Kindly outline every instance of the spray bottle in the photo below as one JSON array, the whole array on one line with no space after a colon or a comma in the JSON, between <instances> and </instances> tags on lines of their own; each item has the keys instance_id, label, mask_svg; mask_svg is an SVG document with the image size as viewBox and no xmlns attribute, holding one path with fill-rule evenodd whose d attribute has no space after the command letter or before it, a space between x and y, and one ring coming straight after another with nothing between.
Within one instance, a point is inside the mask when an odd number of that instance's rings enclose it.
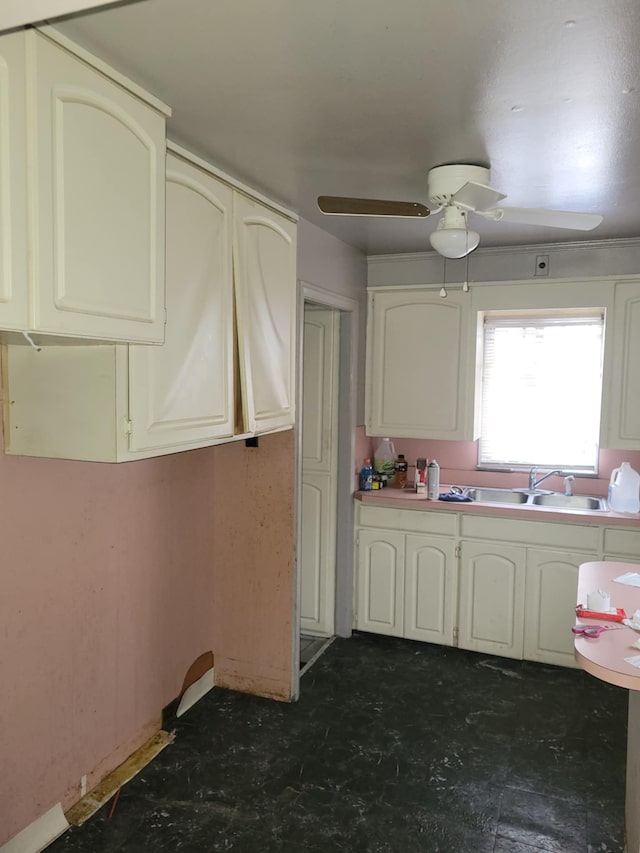
<instances>
[{"instance_id":1,"label":"spray bottle","mask_svg":"<svg viewBox=\"0 0 640 853\"><path fill-rule=\"evenodd\" d=\"M429 464L428 468L427 487L427 500L439 500L440 482L440 469L437 462L434 458Z\"/></svg>"}]
</instances>

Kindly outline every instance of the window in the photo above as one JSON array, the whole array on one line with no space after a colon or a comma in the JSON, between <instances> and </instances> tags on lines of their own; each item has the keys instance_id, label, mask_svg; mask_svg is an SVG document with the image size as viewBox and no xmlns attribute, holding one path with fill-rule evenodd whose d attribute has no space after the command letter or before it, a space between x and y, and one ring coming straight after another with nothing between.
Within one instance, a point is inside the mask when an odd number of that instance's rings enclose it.
<instances>
[{"instance_id":1,"label":"window","mask_svg":"<svg viewBox=\"0 0 640 853\"><path fill-rule=\"evenodd\" d=\"M484 354L481 408L481 437L479 447L479 465L487 467L528 467L533 465L587 473L597 473L602 377L604 309L577 309L570 311L486 312L484 320Z\"/></svg>"}]
</instances>

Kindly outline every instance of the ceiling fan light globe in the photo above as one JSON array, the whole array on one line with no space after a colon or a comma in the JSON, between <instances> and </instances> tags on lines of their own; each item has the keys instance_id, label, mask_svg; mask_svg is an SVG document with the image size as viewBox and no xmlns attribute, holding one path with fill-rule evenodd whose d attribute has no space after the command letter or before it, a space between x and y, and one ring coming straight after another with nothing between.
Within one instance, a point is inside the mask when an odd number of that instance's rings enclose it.
<instances>
[{"instance_id":1,"label":"ceiling fan light globe","mask_svg":"<svg viewBox=\"0 0 640 853\"><path fill-rule=\"evenodd\" d=\"M458 259L464 257L474 250L478 245L480 240L480 236L477 232L460 228L444 228L433 232L430 236L430 241L431 245L435 251L447 258L454 259Z\"/></svg>"}]
</instances>

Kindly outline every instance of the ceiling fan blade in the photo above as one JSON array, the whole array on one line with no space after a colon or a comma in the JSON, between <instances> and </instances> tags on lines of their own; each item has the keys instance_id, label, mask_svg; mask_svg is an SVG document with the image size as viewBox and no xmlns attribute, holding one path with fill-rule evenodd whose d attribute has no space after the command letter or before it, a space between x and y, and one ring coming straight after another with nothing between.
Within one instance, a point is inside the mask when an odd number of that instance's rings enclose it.
<instances>
[{"instance_id":1,"label":"ceiling fan blade","mask_svg":"<svg viewBox=\"0 0 640 853\"><path fill-rule=\"evenodd\" d=\"M506 195L489 186L472 181L468 181L458 190L453 195L451 199L452 203L459 205L470 210L481 210L495 204L505 198Z\"/></svg>"},{"instance_id":2,"label":"ceiling fan blade","mask_svg":"<svg viewBox=\"0 0 640 853\"><path fill-rule=\"evenodd\" d=\"M532 225L588 231L595 228L603 221L603 217L598 214L530 208L516 208L506 207L504 208L497 208L476 212L494 220L528 225Z\"/></svg>"},{"instance_id":3,"label":"ceiling fan blade","mask_svg":"<svg viewBox=\"0 0 640 853\"><path fill-rule=\"evenodd\" d=\"M422 204L410 202L326 196L319 196L318 201L318 206L323 213L337 215L368 216L425 217L429 215L429 209Z\"/></svg>"}]
</instances>

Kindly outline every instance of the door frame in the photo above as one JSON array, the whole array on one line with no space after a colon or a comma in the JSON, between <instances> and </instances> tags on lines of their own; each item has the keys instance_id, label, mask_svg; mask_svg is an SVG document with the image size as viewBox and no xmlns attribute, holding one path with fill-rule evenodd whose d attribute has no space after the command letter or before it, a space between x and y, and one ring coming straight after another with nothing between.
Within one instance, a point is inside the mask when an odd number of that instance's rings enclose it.
<instances>
[{"instance_id":1,"label":"door frame","mask_svg":"<svg viewBox=\"0 0 640 853\"><path fill-rule=\"evenodd\" d=\"M338 371L338 434L336 524L335 632L339 636L347 637L351 635L353 623L353 540L356 404L359 313L359 302L300 280L298 290L297 321L297 378L296 383L295 468L294 505L295 543L291 638L292 662L292 701L299 697L300 673L300 651L301 565L302 435L302 401L304 334L304 311L305 301L340 311Z\"/></svg>"}]
</instances>

